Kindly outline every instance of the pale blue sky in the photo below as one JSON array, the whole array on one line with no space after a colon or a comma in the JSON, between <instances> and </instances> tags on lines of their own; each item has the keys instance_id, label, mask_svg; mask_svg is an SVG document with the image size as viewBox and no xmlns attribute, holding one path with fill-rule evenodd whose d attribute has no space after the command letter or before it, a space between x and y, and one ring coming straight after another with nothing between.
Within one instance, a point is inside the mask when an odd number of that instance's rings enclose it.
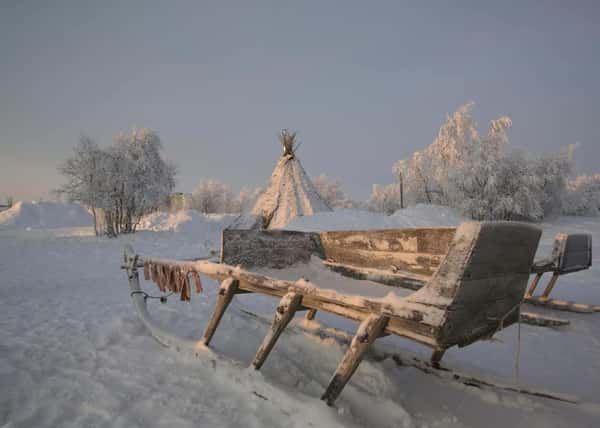
<instances>
[{"instance_id":1,"label":"pale blue sky","mask_svg":"<svg viewBox=\"0 0 600 428\"><path fill-rule=\"evenodd\" d=\"M491 118L507 114L513 119L512 144L537 154L579 141L578 168L584 172L600 172L600 1L345 2L109 1L32 1L0 0L0 200L10 194L18 198L38 198L62 182L55 169L83 133L106 145L118 131L144 126L156 130L163 140L166 156L180 166L177 190L190 191L201 178L214 177L238 187L265 185L279 154L276 137L282 126L298 130L302 146L298 155L311 176L323 173L341 180L353 197L367 198L372 183L391 183L393 162L432 142L446 114L469 100L476 101L475 116L483 131Z\"/></svg>"}]
</instances>

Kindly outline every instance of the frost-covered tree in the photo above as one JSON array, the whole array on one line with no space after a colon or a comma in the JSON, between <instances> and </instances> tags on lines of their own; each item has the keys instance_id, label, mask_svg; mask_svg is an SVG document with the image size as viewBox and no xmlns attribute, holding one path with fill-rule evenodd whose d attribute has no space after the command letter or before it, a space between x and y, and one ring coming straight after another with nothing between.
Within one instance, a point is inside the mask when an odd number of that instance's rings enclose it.
<instances>
[{"instance_id":1,"label":"frost-covered tree","mask_svg":"<svg viewBox=\"0 0 600 428\"><path fill-rule=\"evenodd\" d=\"M501 118L491 122L488 132L484 138L473 140L462 156L462 162L449 172L449 192L452 196L452 205L475 220L504 220L521 219L536 220L541 218L543 213L540 204L540 180L536 175L534 165L523 152L512 150L508 147L507 131L511 125L510 118Z\"/></svg>"},{"instance_id":2,"label":"frost-covered tree","mask_svg":"<svg viewBox=\"0 0 600 428\"><path fill-rule=\"evenodd\" d=\"M400 198L399 185L395 183L395 184L384 185L374 184L372 188L372 192L367 204L367 208L371 211L383 213L389 215L400 209Z\"/></svg>"},{"instance_id":3,"label":"frost-covered tree","mask_svg":"<svg viewBox=\"0 0 600 428\"><path fill-rule=\"evenodd\" d=\"M203 180L197 185L192 194L193 204L194 208L201 212L206 214L215 213L229 213L237 211L235 207L235 200L230 186L214 179L209 179L207 180Z\"/></svg>"},{"instance_id":4,"label":"frost-covered tree","mask_svg":"<svg viewBox=\"0 0 600 428\"><path fill-rule=\"evenodd\" d=\"M530 160L525 153L513 150L509 144L508 131L512 125L511 118L504 117L491 121L487 134L481 136L478 132L472 114L473 102L463 106L447 118L434 142L424 150L414 153L411 158L397 162L394 166L394 172L402 177L404 199L410 203L431 203L453 206L472 218L480 220L507 219L520 219L539 220L556 205L568 174L570 158L562 154L549 156L536 160Z\"/></svg>"},{"instance_id":5,"label":"frost-covered tree","mask_svg":"<svg viewBox=\"0 0 600 428\"><path fill-rule=\"evenodd\" d=\"M102 214L102 231L110 236L134 232L142 216L159 208L167 199L175 184L176 168L162 159L160 152L162 148L159 137L153 131L146 129L137 129L128 134L119 134L112 145L102 150L97 144L87 137L82 137L73 154L59 167L59 171L67 178L67 183L60 188L59 192L65 194L69 200L79 202L91 208L94 215L96 232L100 233L97 220L98 214Z\"/></svg>"},{"instance_id":6,"label":"frost-covered tree","mask_svg":"<svg viewBox=\"0 0 600 428\"><path fill-rule=\"evenodd\" d=\"M568 177L573 171L573 155L576 145L569 145L558 153L546 155L535 161L535 173L541 179L542 195L541 204L545 217L552 215L557 215L561 213L567 187Z\"/></svg>"},{"instance_id":7,"label":"frost-covered tree","mask_svg":"<svg viewBox=\"0 0 600 428\"><path fill-rule=\"evenodd\" d=\"M249 212L253 206L257 199L260 194L262 193L263 189L258 187L253 190L244 187L240 191L237 196L234 207L234 212L239 214Z\"/></svg>"},{"instance_id":8,"label":"frost-covered tree","mask_svg":"<svg viewBox=\"0 0 600 428\"><path fill-rule=\"evenodd\" d=\"M115 142L109 149L109 155L112 162L109 180L111 188L113 207L108 213L107 221L116 228L108 234L114 234L134 232L140 218L144 215L157 209L166 202L175 184L175 167L163 160L160 153L162 147L159 137L154 131L143 128L134 130L130 133L121 133L115 138Z\"/></svg>"},{"instance_id":9,"label":"frost-covered tree","mask_svg":"<svg viewBox=\"0 0 600 428\"><path fill-rule=\"evenodd\" d=\"M312 180L314 185L322 199L326 202L329 207L333 209L348 208L354 208L357 204L343 191L339 181L331 179L326 174L321 174Z\"/></svg>"},{"instance_id":10,"label":"frost-covered tree","mask_svg":"<svg viewBox=\"0 0 600 428\"><path fill-rule=\"evenodd\" d=\"M443 205L449 205L453 196L449 178L451 171L462 165L466 156L474 145L478 143L480 139L471 113L474 103L468 103L461 107L455 112L447 117L446 122L442 125L434 142L422 151L415 152L410 159L397 162L394 167L395 172L403 176L404 192L411 203L433 203Z\"/></svg>"},{"instance_id":11,"label":"frost-covered tree","mask_svg":"<svg viewBox=\"0 0 600 428\"><path fill-rule=\"evenodd\" d=\"M600 173L593 175L585 175L579 176L567 183L567 190L564 196L564 201L562 207L562 212L567 215L600 215Z\"/></svg>"},{"instance_id":12,"label":"frost-covered tree","mask_svg":"<svg viewBox=\"0 0 600 428\"><path fill-rule=\"evenodd\" d=\"M82 136L73 150L73 154L62 163L58 169L61 174L66 177L67 181L57 192L66 196L69 201L78 202L90 208L93 216L95 234L97 235L101 232L98 228L98 219L99 209L103 208L105 204L105 190L107 176L108 160L107 153L99 148L99 146L90 138L86 136Z\"/></svg>"}]
</instances>

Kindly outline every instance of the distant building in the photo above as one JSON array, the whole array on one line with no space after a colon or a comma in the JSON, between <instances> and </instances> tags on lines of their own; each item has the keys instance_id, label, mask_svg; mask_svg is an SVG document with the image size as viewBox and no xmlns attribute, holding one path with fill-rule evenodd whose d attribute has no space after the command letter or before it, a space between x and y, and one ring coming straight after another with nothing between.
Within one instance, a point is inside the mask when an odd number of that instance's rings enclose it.
<instances>
[{"instance_id":1,"label":"distant building","mask_svg":"<svg viewBox=\"0 0 600 428\"><path fill-rule=\"evenodd\" d=\"M174 212L193 208L192 207L192 195L188 193L177 192L170 195L164 207L161 208L161 210Z\"/></svg>"}]
</instances>

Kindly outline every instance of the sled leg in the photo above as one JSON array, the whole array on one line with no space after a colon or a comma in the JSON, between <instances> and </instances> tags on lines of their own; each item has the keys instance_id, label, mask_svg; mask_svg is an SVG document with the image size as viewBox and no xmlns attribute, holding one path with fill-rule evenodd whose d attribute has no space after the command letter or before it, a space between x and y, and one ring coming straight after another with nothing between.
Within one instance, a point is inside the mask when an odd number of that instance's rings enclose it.
<instances>
[{"instance_id":1,"label":"sled leg","mask_svg":"<svg viewBox=\"0 0 600 428\"><path fill-rule=\"evenodd\" d=\"M253 363L255 369L259 370L268 356L275 343L300 306L302 295L292 292L285 294L278 305L274 319L271 328L265 337L255 356Z\"/></svg>"},{"instance_id":2,"label":"sled leg","mask_svg":"<svg viewBox=\"0 0 600 428\"><path fill-rule=\"evenodd\" d=\"M431 356L430 361L431 365L435 368L440 368L440 363L445 353L445 349L438 349L434 350Z\"/></svg>"},{"instance_id":3,"label":"sled leg","mask_svg":"<svg viewBox=\"0 0 600 428\"><path fill-rule=\"evenodd\" d=\"M202 342L207 346L208 346L226 309L231 301L238 288L238 281L232 278L227 278L222 282L217 295L217 300L214 311L203 335Z\"/></svg>"},{"instance_id":4,"label":"sled leg","mask_svg":"<svg viewBox=\"0 0 600 428\"><path fill-rule=\"evenodd\" d=\"M389 318L378 315L371 314L361 323L351 343L342 360L339 364L325 392L321 398L330 406L332 405L361 362L363 354L367 351L368 347L382 334Z\"/></svg>"},{"instance_id":5,"label":"sled leg","mask_svg":"<svg viewBox=\"0 0 600 428\"><path fill-rule=\"evenodd\" d=\"M542 277L543 273L539 273L537 274L536 274L532 282L530 287L527 291L525 297L531 297L533 294L539 282Z\"/></svg>"},{"instance_id":6,"label":"sled leg","mask_svg":"<svg viewBox=\"0 0 600 428\"><path fill-rule=\"evenodd\" d=\"M315 316L316 316L317 310L315 309L309 309L305 316L305 319L310 321L314 320Z\"/></svg>"},{"instance_id":7,"label":"sled leg","mask_svg":"<svg viewBox=\"0 0 600 428\"><path fill-rule=\"evenodd\" d=\"M552 277L542 295L543 298L548 298L559 277L559 273L554 273Z\"/></svg>"}]
</instances>

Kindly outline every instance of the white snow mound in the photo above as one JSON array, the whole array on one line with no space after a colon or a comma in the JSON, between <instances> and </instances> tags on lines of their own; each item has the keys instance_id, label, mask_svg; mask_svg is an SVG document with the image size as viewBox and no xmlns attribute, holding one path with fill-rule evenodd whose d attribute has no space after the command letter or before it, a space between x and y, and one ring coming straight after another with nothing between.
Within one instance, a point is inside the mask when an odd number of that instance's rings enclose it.
<instances>
[{"instance_id":1,"label":"white snow mound","mask_svg":"<svg viewBox=\"0 0 600 428\"><path fill-rule=\"evenodd\" d=\"M416 206L399 210L391 216L363 210L349 209L337 210L333 212L324 212L316 213L311 216L297 217L286 226L287 230L308 231L355 230L401 228L434 227L442 227L455 226L469 220L459 215L449 208L435 205L418 204Z\"/></svg>"},{"instance_id":2,"label":"white snow mound","mask_svg":"<svg viewBox=\"0 0 600 428\"><path fill-rule=\"evenodd\" d=\"M0 229L46 229L80 227L89 227L93 225L93 220L91 215L86 208L81 205L72 203L48 202L27 202L19 201L9 209L0 213Z\"/></svg>"},{"instance_id":3,"label":"white snow mound","mask_svg":"<svg viewBox=\"0 0 600 428\"><path fill-rule=\"evenodd\" d=\"M156 212L143 217L138 227L139 230L163 231L168 231L194 235L200 237L207 233L212 233L216 230L220 231L225 228L238 217L232 214L206 214L200 213L194 210L183 210L176 212Z\"/></svg>"}]
</instances>

